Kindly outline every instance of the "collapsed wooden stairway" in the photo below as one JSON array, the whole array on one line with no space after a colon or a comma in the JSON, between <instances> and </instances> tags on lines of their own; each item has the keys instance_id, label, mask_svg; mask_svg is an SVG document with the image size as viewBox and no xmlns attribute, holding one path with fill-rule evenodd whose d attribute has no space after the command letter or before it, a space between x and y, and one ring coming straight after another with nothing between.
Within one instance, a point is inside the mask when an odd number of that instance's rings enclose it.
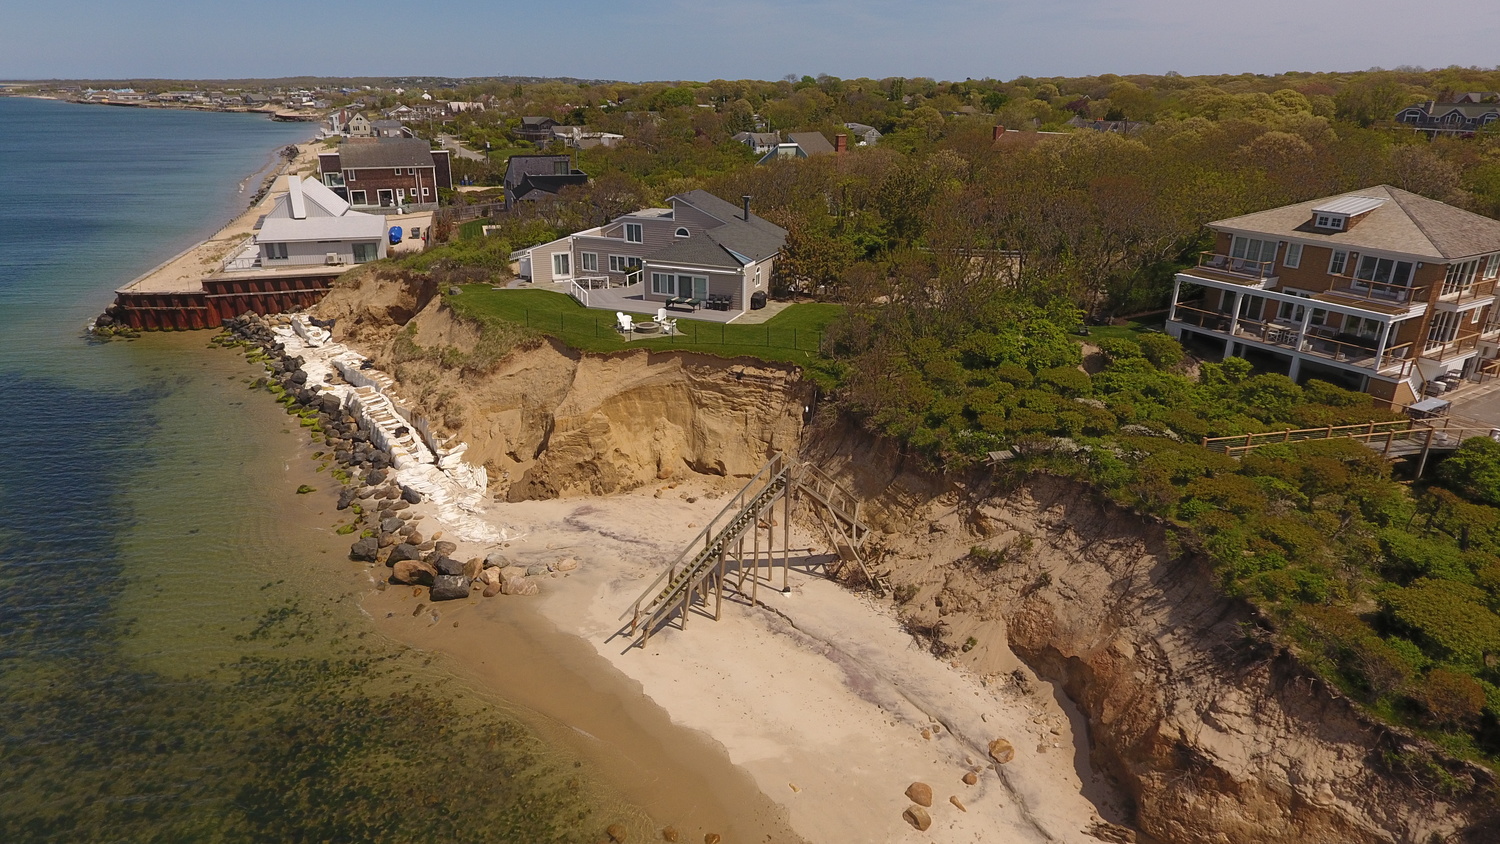
<instances>
[{"instance_id":1,"label":"collapsed wooden stairway","mask_svg":"<svg viewBox=\"0 0 1500 844\"><path fill-rule=\"evenodd\" d=\"M736 588L757 605L761 563L761 532L766 531L766 549L773 572L775 563L775 504L781 502L783 590L787 588L787 573L790 563L790 520L793 501L801 496L820 506L819 513L842 562L856 561L871 584L876 584L859 553L870 529L859 520L858 501L821 470L777 452L680 553L620 618L630 617L630 634L639 634L642 646L658 626L678 612L684 627L695 600L701 599L706 606L711 593L714 597L714 619L720 618L727 566L733 560L737 581ZM752 545L751 570L746 567L745 544L748 535ZM751 580L750 592L743 589L747 573Z\"/></svg>"}]
</instances>

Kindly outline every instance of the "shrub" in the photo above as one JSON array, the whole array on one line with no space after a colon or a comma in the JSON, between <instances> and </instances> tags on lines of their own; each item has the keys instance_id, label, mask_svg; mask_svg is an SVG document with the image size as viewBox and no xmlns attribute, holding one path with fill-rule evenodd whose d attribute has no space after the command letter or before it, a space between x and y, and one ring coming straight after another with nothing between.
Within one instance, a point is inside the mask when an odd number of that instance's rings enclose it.
<instances>
[{"instance_id":1,"label":"shrub","mask_svg":"<svg viewBox=\"0 0 1500 844\"><path fill-rule=\"evenodd\" d=\"M1455 491L1471 499L1493 505L1500 505L1500 443L1486 437L1474 437L1463 442L1457 450L1438 467L1437 475L1440 481Z\"/></svg>"},{"instance_id":2,"label":"shrub","mask_svg":"<svg viewBox=\"0 0 1500 844\"><path fill-rule=\"evenodd\" d=\"M1097 344L1102 355L1109 361L1113 363L1124 359L1143 357L1141 345L1127 338L1106 338L1100 340Z\"/></svg>"},{"instance_id":3,"label":"shrub","mask_svg":"<svg viewBox=\"0 0 1500 844\"><path fill-rule=\"evenodd\" d=\"M1481 666L1485 655L1500 652L1500 618L1484 606L1485 592L1475 587L1450 581L1419 579L1407 588L1391 588L1382 595L1381 602L1390 618L1413 633L1416 641L1441 659L1473 667Z\"/></svg>"},{"instance_id":4,"label":"shrub","mask_svg":"<svg viewBox=\"0 0 1500 844\"><path fill-rule=\"evenodd\" d=\"M1043 370L1037 373L1036 379L1039 385L1052 388L1057 392L1066 396L1076 396L1087 395L1091 390L1091 380L1088 374L1075 368L1069 367L1056 367Z\"/></svg>"},{"instance_id":5,"label":"shrub","mask_svg":"<svg viewBox=\"0 0 1500 844\"><path fill-rule=\"evenodd\" d=\"M1426 719L1431 725L1439 727L1472 727L1487 704L1484 688L1473 677L1443 668L1433 668L1411 692L1411 696L1424 710Z\"/></svg>"},{"instance_id":6,"label":"shrub","mask_svg":"<svg viewBox=\"0 0 1500 844\"><path fill-rule=\"evenodd\" d=\"M1031 373L1023 367L1012 364L1005 364L995 368L994 375L998 380L1009 383L1020 388L1028 388L1033 385L1034 379Z\"/></svg>"},{"instance_id":7,"label":"shrub","mask_svg":"<svg viewBox=\"0 0 1500 844\"><path fill-rule=\"evenodd\" d=\"M1146 359L1159 369L1169 370L1179 366L1186 357L1182 346L1177 340L1165 334L1152 333L1143 335L1138 339L1139 348Z\"/></svg>"}]
</instances>

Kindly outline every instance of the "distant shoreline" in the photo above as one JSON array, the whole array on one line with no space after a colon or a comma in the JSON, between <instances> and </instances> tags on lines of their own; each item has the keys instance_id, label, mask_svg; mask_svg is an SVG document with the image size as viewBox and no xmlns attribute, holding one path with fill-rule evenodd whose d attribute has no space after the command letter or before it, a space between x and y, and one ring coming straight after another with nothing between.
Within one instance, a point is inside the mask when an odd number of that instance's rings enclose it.
<instances>
[{"instance_id":1,"label":"distant shoreline","mask_svg":"<svg viewBox=\"0 0 1500 844\"><path fill-rule=\"evenodd\" d=\"M320 122L323 118L322 113L311 113L262 108L159 102L154 101L122 102L103 100L89 100L40 94L10 94L5 96L46 100L73 104L135 108L193 111L204 112L246 114L262 114L273 120L281 122Z\"/></svg>"}]
</instances>

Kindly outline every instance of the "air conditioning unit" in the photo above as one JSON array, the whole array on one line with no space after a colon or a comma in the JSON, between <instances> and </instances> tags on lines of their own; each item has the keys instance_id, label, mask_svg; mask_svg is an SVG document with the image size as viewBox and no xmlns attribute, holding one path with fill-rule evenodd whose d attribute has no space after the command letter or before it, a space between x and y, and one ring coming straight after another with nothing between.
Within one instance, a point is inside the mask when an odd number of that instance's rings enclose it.
<instances>
[{"instance_id":1,"label":"air conditioning unit","mask_svg":"<svg viewBox=\"0 0 1500 844\"><path fill-rule=\"evenodd\" d=\"M339 253L335 252L325 254L325 264L330 266L335 265L341 265L345 263L343 256Z\"/></svg>"}]
</instances>

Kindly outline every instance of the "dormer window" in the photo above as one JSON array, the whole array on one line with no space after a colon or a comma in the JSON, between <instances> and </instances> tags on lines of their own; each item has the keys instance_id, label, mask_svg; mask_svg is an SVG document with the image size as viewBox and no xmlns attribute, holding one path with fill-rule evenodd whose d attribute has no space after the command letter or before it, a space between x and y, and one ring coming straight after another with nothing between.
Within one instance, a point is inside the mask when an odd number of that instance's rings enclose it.
<instances>
[{"instance_id":1,"label":"dormer window","mask_svg":"<svg viewBox=\"0 0 1500 844\"><path fill-rule=\"evenodd\" d=\"M1317 214L1315 218L1315 227L1320 228L1341 231L1345 229L1347 217L1341 215L1321 214Z\"/></svg>"},{"instance_id":2,"label":"dormer window","mask_svg":"<svg viewBox=\"0 0 1500 844\"><path fill-rule=\"evenodd\" d=\"M690 231L685 227L680 227L675 230L675 236L679 238L686 238L690 237Z\"/></svg>"}]
</instances>

